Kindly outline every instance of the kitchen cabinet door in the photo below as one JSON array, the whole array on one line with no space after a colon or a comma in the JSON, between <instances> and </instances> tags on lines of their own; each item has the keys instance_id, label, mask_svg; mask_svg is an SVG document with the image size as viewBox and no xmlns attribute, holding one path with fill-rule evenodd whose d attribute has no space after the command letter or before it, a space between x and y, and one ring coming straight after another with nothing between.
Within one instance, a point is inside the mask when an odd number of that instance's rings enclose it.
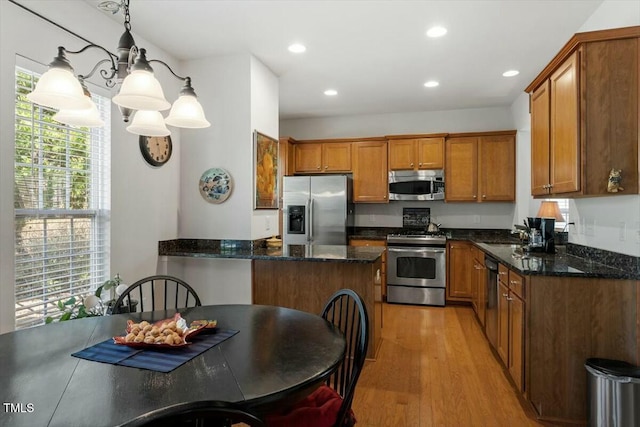
<instances>
[{"instance_id":1,"label":"kitchen cabinet door","mask_svg":"<svg viewBox=\"0 0 640 427\"><path fill-rule=\"evenodd\" d=\"M550 137L550 178L551 192L557 194L575 192L580 190L580 167L579 110L578 51L575 51L550 78L550 113L551 117L550 124L551 128Z\"/></svg>"},{"instance_id":2,"label":"kitchen cabinet door","mask_svg":"<svg viewBox=\"0 0 640 427\"><path fill-rule=\"evenodd\" d=\"M478 185L478 189L480 201L515 201L515 138L512 136L506 136L497 135L479 137L478 162L479 180Z\"/></svg>"},{"instance_id":3,"label":"kitchen cabinet door","mask_svg":"<svg viewBox=\"0 0 640 427\"><path fill-rule=\"evenodd\" d=\"M508 370L517 388L520 392L524 392L524 345L525 305L522 299L521 299L512 292L509 292L509 340Z\"/></svg>"},{"instance_id":4,"label":"kitchen cabinet door","mask_svg":"<svg viewBox=\"0 0 640 427\"><path fill-rule=\"evenodd\" d=\"M472 271L473 267L472 260L472 251L471 253L472 244L468 242L461 242L457 241L447 243L447 255L448 259L447 266L448 271L447 278L447 299L458 301L472 301Z\"/></svg>"},{"instance_id":5,"label":"kitchen cabinet door","mask_svg":"<svg viewBox=\"0 0 640 427\"><path fill-rule=\"evenodd\" d=\"M352 169L352 160L351 155L352 143L325 143L323 146L323 150L322 154L323 158L323 172L350 172Z\"/></svg>"},{"instance_id":6,"label":"kitchen cabinet door","mask_svg":"<svg viewBox=\"0 0 640 427\"><path fill-rule=\"evenodd\" d=\"M508 367L509 359L509 300L508 302L509 294L508 287L503 283L499 281L498 284L498 301L497 305L498 309L498 334L497 338L496 349L505 366Z\"/></svg>"},{"instance_id":7,"label":"kitchen cabinet door","mask_svg":"<svg viewBox=\"0 0 640 427\"><path fill-rule=\"evenodd\" d=\"M294 146L295 168L295 172L300 173L317 173L322 172L322 144L320 143L308 144L297 144Z\"/></svg>"},{"instance_id":8,"label":"kitchen cabinet door","mask_svg":"<svg viewBox=\"0 0 640 427\"><path fill-rule=\"evenodd\" d=\"M389 170L411 170L415 169L415 139L399 139L397 140L388 141L388 152Z\"/></svg>"},{"instance_id":9,"label":"kitchen cabinet door","mask_svg":"<svg viewBox=\"0 0 640 427\"><path fill-rule=\"evenodd\" d=\"M477 201L477 163L478 156L477 152L478 142L478 137L454 137L446 140L445 147L445 201Z\"/></svg>"},{"instance_id":10,"label":"kitchen cabinet door","mask_svg":"<svg viewBox=\"0 0 640 427\"><path fill-rule=\"evenodd\" d=\"M535 196L538 195L546 195L549 193L550 171L550 84L547 79L542 85L531 94L531 194Z\"/></svg>"},{"instance_id":11,"label":"kitchen cabinet door","mask_svg":"<svg viewBox=\"0 0 640 427\"><path fill-rule=\"evenodd\" d=\"M368 142L364 142L354 142L352 147L353 151L353 201L357 203L388 203L387 145L386 141L376 141Z\"/></svg>"},{"instance_id":12,"label":"kitchen cabinet door","mask_svg":"<svg viewBox=\"0 0 640 427\"><path fill-rule=\"evenodd\" d=\"M486 292L486 268L484 264L484 252L479 249L475 248L474 255L474 269L472 273L474 276L474 281L476 285L477 293L475 296L476 300L476 314L480 323L483 327L485 326L486 306L487 297Z\"/></svg>"},{"instance_id":13,"label":"kitchen cabinet door","mask_svg":"<svg viewBox=\"0 0 640 427\"><path fill-rule=\"evenodd\" d=\"M416 140L418 168L421 169L444 169L444 138L422 138Z\"/></svg>"}]
</instances>

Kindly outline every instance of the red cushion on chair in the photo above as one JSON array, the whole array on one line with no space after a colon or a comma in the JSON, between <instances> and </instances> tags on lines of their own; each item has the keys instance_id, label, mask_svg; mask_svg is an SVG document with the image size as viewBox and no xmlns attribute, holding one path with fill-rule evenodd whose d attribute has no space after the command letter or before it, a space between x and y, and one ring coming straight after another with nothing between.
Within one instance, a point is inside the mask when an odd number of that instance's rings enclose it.
<instances>
[{"instance_id":1,"label":"red cushion on chair","mask_svg":"<svg viewBox=\"0 0 640 427\"><path fill-rule=\"evenodd\" d=\"M331 427L336 423L337 416L343 401L340 395L330 387L323 385L316 390L310 395L294 406L291 410L284 414L266 416L266 424L270 427Z\"/></svg>"}]
</instances>

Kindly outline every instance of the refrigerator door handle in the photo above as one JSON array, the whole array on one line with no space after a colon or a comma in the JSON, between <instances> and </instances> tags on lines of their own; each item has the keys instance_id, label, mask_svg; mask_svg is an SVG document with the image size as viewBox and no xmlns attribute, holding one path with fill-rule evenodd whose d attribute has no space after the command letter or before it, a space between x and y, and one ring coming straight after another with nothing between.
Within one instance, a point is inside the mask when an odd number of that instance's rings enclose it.
<instances>
[{"instance_id":1,"label":"refrigerator door handle","mask_svg":"<svg viewBox=\"0 0 640 427\"><path fill-rule=\"evenodd\" d=\"M313 208L314 204L313 203L313 199L310 199L307 206L308 216L308 222L309 220L308 228L309 232L308 234L309 238L309 242L313 242Z\"/></svg>"}]
</instances>

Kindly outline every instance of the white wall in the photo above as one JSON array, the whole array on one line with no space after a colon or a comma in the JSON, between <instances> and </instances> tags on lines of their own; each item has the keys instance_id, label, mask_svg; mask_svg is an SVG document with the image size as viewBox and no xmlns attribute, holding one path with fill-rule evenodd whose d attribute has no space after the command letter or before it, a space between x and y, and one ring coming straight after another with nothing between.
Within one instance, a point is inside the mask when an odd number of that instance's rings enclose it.
<instances>
[{"instance_id":1,"label":"white wall","mask_svg":"<svg viewBox=\"0 0 640 427\"><path fill-rule=\"evenodd\" d=\"M254 57L251 57L251 129L256 130L265 135L278 139L279 133L279 125L278 121L279 111L279 86L277 77L267 67ZM251 233L251 239L254 240L278 234L278 210L253 210ZM253 174L255 152L252 151L252 156L247 157ZM254 192L252 194L252 205Z\"/></svg>"},{"instance_id":2,"label":"white wall","mask_svg":"<svg viewBox=\"0 0 640 427\"><path fill-rule=\"evenodd\" d=\"M251 229L246 225L251 223L252 201L251 166L252 140L251 130L250 57L247 53L192 61L185 64L186 73L194 79L194 88L211 124L210 128L184 131L180 172L180 199L179 238L218 239L251 239ZM209 203L200 196L198 185L201 175L207 170L214 167L223 168L229 172L234 182L232 193L225 202L218 204Z\"/></svg>"},{"instance_id":3,"label":"white wall","mask_svg":"<svg viewBox=\"0 0 640 427\"><path fill-rule=\"evenodd\" d=\"M253 158L253 130L278 138L278 81L274 74L254 57L247 53L189 61L184 64L185 72L193 78L197 95L212 124L210 128L183 132L183 140L180 173L180 199L179 238L254 240L276 234L278 210L253 210L254 191L253 182L254 165ZM188 259L173 259L167 265L167 273L181 276L195 288L204 303L251 303L251 264L245 260ZM198 183L202 173L213 167L222 167L230 173L234 181L234 188L228 199L224 203L214 204L204 201L199 192Z\"/></svg>"},{"instance_id":4,"label":"white wall","mask_svg":"<svg viewBox=\"0 0 640 427\"><path fill-rule=\"evenodd\" d=\"M394 114L333 117L310 119L283 120L280 124L281 135L301 139L313 139L351 137L363 137L402 134L485 131L514 129L510 108L474 109ZM455 203L433 202L391 202L387 204L355 204L355 226L390 227L402 227L402 207L429 207L434 222L442 223L442 227L457 228L511 228L513 223L515 203ZM517 140L517 153L521 143Z\"/></svg>"},{"instance_id":5,"label":"white wall","mask_svg":"<svg viewBox=\"0 0 640 427\"><path fill-rule=\"evenodd\" d=\"M157 272L157 241L176 237L179 187L180 132L173 132L174 151L172 159L162 168L152 168L144 162L138 147L138 137L127 132L116 107L112 106L112 137L111 263L111 276L119 272L125 281L130 283L138 278ZM0 129L0 333L13 330L14 300L14 236L13 219L14 97L14 70L17 54L47 65L56 54L59 44L73 50L85 46L85 42L6 1L0 1L0 25L2 32L0 39L0 123L5 124ZM123 27L86 3L75 1L40 1L23 1L28 7L84 37L115 52ZM87 73L102 55L97 50L78 55L70 55L70 59L78 73ZM181 83L166 71L156 67L156 75L164 87L166 96L171 102L176 98ZM138 44L148 49L149 58L160 59L177 66L175 71L180 72L179 63L135 34L135 26L133 34ZM8 36L23 33L25 28L38 37L22 37ZM108 92L100 78L93 78L94 82Z\"/></svg>"},{"instance_id":6,"label":"white wall","mask_svg":"<svg viewBox=\"0 0 640 427\"><path fill-rule=\"evenodd\" d=\"M508 108L479 108L475 109L440 111L434 111L373 115L348 116L282 120L280 124L280 136L288 136L297 139L310 139L364 137L403 134L486 131L514 129Z\"/></svg>"}]
</instances>

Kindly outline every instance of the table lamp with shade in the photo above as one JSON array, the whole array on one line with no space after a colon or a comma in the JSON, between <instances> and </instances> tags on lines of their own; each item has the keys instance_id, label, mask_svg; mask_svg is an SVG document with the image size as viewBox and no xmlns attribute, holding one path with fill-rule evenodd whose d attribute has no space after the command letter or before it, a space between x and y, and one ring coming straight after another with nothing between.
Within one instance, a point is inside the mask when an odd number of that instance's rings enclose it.
<instances>
[{"instance_id":1,"label":"table lamp with shade","mask_svg":"<svg viewBox=\"0 0 640 427\"><path fill-rule=\"evenodd\" d=\"M544 200L541 204L536 217L540 218L540 232L542 236L542 245L544 252L551 253L555 253L555 221L564 222L565 220L560 211L559 206L557 201Z\"/></svg>"},{"instance_id":2,"label":"table lamp with shade","mask_svg":"<svg viewBox=\"0 0 640 427\"><path fill-rule=\"evenodd\" d=\"M541 202L541 204L536 217L545 218L552 218L558 222L565 222L565 220L561 213L559 206L557 201L552 201L546 200Z\"/></svg>"}]
</instances>

